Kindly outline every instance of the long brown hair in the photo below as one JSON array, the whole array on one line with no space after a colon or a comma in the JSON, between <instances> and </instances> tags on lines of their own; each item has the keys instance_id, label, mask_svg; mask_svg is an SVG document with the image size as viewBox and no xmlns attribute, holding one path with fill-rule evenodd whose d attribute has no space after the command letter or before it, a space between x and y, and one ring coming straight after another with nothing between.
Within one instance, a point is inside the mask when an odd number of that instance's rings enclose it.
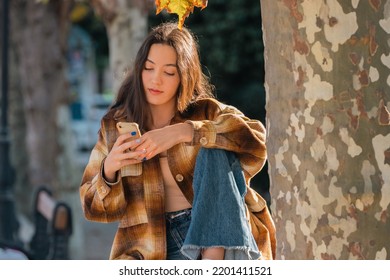
<instances>
[{"instance_id":1,"label":"long brown hair","mask_svg":"<svg viewBox=\"0 0 390 280\"><path fill-rule=\"evenodd\" d=\"M203 73L199 56L199 46L194 36L191 31L184 27L180 31L175 23L170 22L163 23L153 29L146 38L140 48L135 58L133 70L127 76L119 89L117 97L111 108L117 110L115 117L122 117L126 116L127 120L137 122L141 129L145 130L150 116L149 107L145 97L142 79L142 72L149 53L150 48L154 44L165 44L174 48L177 55L177 63L180 79L180 83L177 94L177 109L181 114L186 110L189 104L200 98L209 97L213 97L213 87L209 82L208 77Z\"/></svg>"}]
</instances>

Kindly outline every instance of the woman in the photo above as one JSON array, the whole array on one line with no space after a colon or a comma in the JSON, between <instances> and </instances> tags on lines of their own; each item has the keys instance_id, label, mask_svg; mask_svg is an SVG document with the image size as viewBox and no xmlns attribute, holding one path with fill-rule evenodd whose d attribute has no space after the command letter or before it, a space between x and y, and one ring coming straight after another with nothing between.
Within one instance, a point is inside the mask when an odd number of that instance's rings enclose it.
<instances>
[{"instance_id":1,"label":"woman","mask_svg":"<svg viewBox=\"0 0 390 280\"><path fill-rule=\"evenodd\" d=\"M164 23L152 30L143 43L136 57L133 71L127 76L120 89L116 100L102 120L98 141L93 150L81 182L80 193L84 214L87 219L100 222L120 221L109 259L226 259L230 252L238 248L243 249L249 258L259 258L257 244L252 242L251 226L255 225L249 212L261 212L266 207L263 199L249 187L250 180L263 166L266 160L265 129L259 121L249 119L235 108L221 103L212 96L212 87L202 72L196 40L188 29L178 30L176 23ZM130 133L120 135L115 126L119 121L136 122L143 135L135 141ZM235 172L233 177L225 176L225 171L233 166L235 159L239 164L240 172ZM224 227L237 221L242 231L235 233L236 224L226 233ZM231 185L232 191L226 191L219 177L231 178L225 183ZM143 167L133 172L125 172L126 167L133 167L141 163ZM224 207L225 199L230 199L235 206ZM248 244L239 244L244 234ZM212 221L204 213L215 213ZM209 183L215 178L216 184L211 188ZM226 168L218 168L224 160ZM221 233L221 237L215 238L215 232ZM219 212L215 209L227 209Z\"/></svg>"}]
</instances>

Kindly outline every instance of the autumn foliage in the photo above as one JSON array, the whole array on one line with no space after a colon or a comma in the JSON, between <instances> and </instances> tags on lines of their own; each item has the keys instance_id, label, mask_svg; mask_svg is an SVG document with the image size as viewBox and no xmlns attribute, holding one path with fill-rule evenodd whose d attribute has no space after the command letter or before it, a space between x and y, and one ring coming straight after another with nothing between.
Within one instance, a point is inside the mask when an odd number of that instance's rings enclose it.
<instances>
[{"instance_id":1,"label":"autumn foliage","mask_svg":"<svg viewBox=\"0 0 390 280\"><path fill-rule=\"evenodd\" d=\"M168 13L174 13L178 15L178 28L181 29L183 25L186 18L193 12L194 8L194 7L198 7L202 9L206 8L207 4L208 4L208 0L155 0L156 10L156 14L159 14L162 10L166 9Z\"/></svg>"}]
</instances>

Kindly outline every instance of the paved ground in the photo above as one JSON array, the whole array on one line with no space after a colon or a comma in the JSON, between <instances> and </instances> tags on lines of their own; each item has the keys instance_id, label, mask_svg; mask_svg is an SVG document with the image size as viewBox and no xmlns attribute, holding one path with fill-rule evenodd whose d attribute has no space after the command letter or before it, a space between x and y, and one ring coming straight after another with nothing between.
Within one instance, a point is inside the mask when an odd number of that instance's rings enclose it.
<instances>
[{"instance_id":1,"label":"paved ground","mask_svg":"<svg viewBox=\"0 0 390 280\"><path fill-rule=\"evenodd\" d=\"M76 226L72 242L71 254L73 259L98 260L104 260L109 258L110 251L115 232L117 227L117 223L111 224L106 224L88 221L84 217L81 208L78 192L71 194L72 197L70 201L74 202L72 206L73 212L73 218ZM83 171L88 160L89 156L89 152L79 153L79 159L78 163L80 171ZM81 179L81 173L80 176L80 181Z\"/></svg>"},{"instance_id":2,"label":"paved ground","mask_svg":"<svg viewBox=\"0 0 390 280\"><path fill-rule=\"evenodd\" d=\"M116 229L116 225L95 223L86 221L84 225L85 237L85 250L83 259L90 260L103 260L108 259L114 234Z\"/></svg>"}]
</instances>

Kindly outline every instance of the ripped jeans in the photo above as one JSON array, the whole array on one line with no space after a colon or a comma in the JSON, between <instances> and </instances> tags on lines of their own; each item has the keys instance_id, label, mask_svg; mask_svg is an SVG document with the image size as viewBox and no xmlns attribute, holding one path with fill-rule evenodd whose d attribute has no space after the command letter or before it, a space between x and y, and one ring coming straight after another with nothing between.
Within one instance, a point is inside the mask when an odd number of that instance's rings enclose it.
<instances>
[{"instance_id":1,"label":"ripped jeans","mask_svg":"<svg viewBox=\"0 0 390 280\"><path fill-rule=\"evenodd\" d=\"M260 258L261 254L258 249L250 229L246 214L244 197L246 193L246 187L244 175L239 161L233 153L219 149L209 149L201 148L197 157L193 180L194 196L193 205L190 217L191 221L183 243L180 249L181 253L186 257L190 259L198 259L202 249L212 247L223 247L225 250L225 260L247 260Z\"/></svg>"}]
</instances>

